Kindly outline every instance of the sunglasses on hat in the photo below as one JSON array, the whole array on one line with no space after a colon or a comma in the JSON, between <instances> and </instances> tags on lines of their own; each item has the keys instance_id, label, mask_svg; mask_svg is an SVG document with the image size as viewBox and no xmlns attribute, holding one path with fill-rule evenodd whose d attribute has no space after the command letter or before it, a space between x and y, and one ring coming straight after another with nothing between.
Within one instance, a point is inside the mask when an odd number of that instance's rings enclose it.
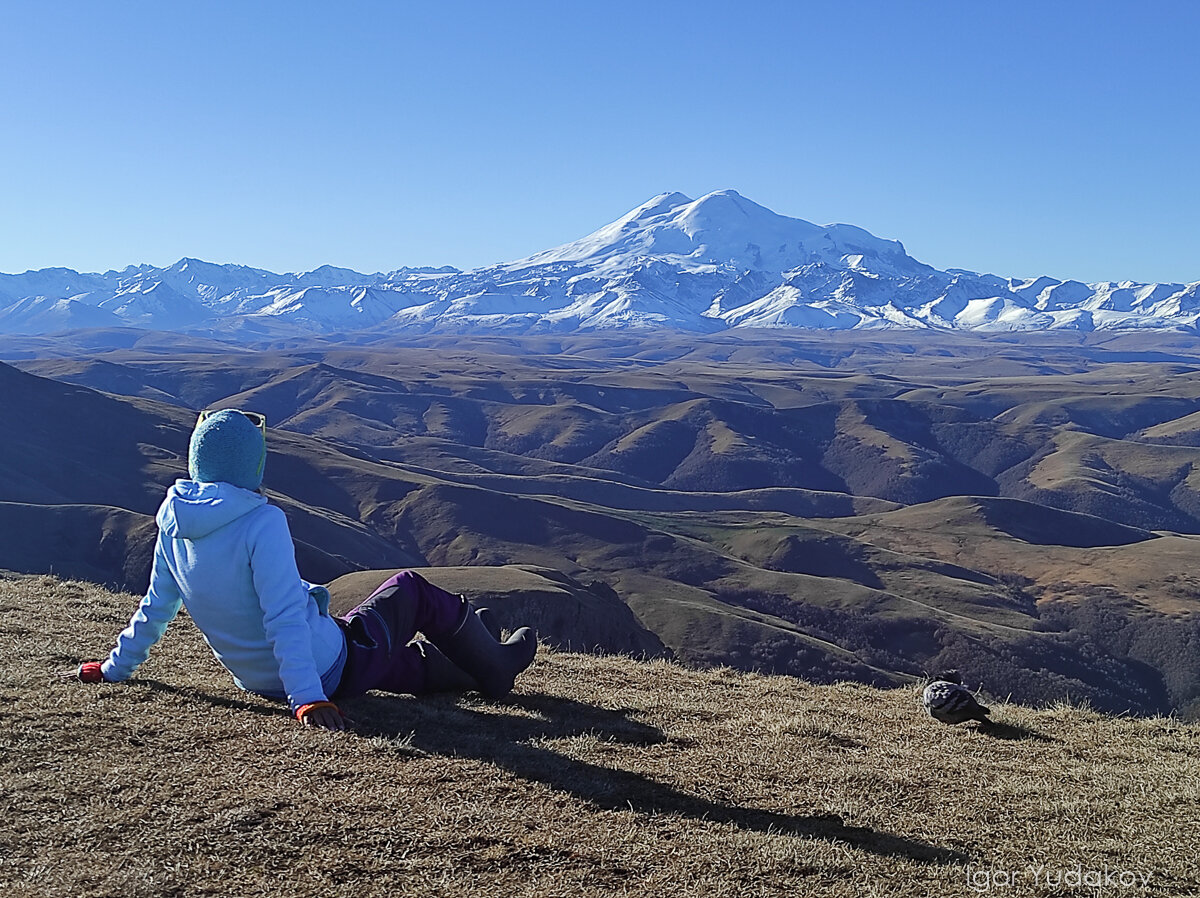
<instances>
[{"instance_id":1,"label":"sunglasses on hat","mask_svg":"<svg viewBox=\"0 0 1200 898\"><path fill-rule=\"evenodd\" d=\"M197 426L211 416L220 411L235 411L250 420L265 436L266 432L266 419L264 415L260 413L240 410L236 409L213 409L201 411L196 422Z\"/></svg>"}]
</instances>

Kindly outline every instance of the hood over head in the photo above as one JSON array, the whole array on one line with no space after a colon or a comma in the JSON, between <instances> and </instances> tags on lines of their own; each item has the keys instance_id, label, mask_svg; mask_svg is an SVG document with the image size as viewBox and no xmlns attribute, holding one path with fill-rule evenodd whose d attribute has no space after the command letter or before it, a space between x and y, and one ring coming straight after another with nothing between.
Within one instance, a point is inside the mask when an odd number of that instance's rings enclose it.
<instances>
[{"instance_id":1,"label":"hood over head","mask_svg":"<svg viewBox=\"0 0 1200 898\"><path fill-rule=\"evenodd\" d=\"M197 539L205 536L267 503L266 497L226 482L202 482L191 480L178 480L169 490L156 518L159 527L169 538Z\"/></svg>"}]
</instances>

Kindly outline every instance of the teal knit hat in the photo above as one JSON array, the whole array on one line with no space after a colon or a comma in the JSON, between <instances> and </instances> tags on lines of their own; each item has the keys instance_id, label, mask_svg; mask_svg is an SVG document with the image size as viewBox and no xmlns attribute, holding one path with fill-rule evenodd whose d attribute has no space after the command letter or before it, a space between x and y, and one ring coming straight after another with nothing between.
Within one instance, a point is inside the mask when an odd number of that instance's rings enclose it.
<instances>
[{"instance_id":1,"label":"teal knit hat","mask_svg":"<svg viewBox=\"0 0 1200 898\"><path fill-rule=\"evenodd\" d=\"M266 455L266 443L263 431L245 415L238 411L225 409L203 417L194 430L190 441L188 462L190 479L202 482L225 482L247 490L257 490L262 484Z\"/></svg>"}]
</instances>

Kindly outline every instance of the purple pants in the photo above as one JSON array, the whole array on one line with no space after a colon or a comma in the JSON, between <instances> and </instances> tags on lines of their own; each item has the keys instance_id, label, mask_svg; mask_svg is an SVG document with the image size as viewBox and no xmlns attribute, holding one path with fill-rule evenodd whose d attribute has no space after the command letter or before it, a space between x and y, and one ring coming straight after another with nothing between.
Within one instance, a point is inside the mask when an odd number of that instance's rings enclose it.
<instances>
[{"instance_id":1,"label":"purple pants","mask_svg":"<svg viewBox=\"0 0 1200 898\"><path fill-rule=\"evenodd\" d=\"M373 689L397 693L419 694L427 691L425 662L422 653L411 643L418 630L430 638L455 632L468 608L462 598L437 587L412 571L404 571L383 583L362 603L339 620L347 642L347 657L342 676L333 696L339 698L359 695Z\"/></svg>"}]
</instances>

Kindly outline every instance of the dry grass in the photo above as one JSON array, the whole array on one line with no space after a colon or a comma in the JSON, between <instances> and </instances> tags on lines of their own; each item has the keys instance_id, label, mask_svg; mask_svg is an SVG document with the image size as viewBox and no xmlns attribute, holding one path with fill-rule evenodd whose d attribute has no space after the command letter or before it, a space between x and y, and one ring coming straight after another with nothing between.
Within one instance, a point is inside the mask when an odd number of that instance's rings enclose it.
<instances>
[{"instance_id":1,"label":"dry grass","mask_svg":"<svg viewBox=\"0 0 1200 898\"><path fill-rule=\"evenodd\" d=\"M38 577L0 582L0 631L5 659L0 676L0 880L6 896L511 896L605 895L726 896L1191 895L1200 890L1195 834L1200 826L1200 728L1170 719L1119 719L1065 706L1040 711L999 704L994 730L943 727L922 716L912 689L882 691L854 685L819 687L784 678L547 652L522 680L511 702L491 705L473 697L367 697L346 706L362 725L355 735L303 730L274 704L237 692L186 619L179 620L133 683L94 687L56 680L57 670L105 651L136 601L83 583ZM1128 889L1068 885L1104 872L1138 876Z\"/></svg>"}]
</instances>

